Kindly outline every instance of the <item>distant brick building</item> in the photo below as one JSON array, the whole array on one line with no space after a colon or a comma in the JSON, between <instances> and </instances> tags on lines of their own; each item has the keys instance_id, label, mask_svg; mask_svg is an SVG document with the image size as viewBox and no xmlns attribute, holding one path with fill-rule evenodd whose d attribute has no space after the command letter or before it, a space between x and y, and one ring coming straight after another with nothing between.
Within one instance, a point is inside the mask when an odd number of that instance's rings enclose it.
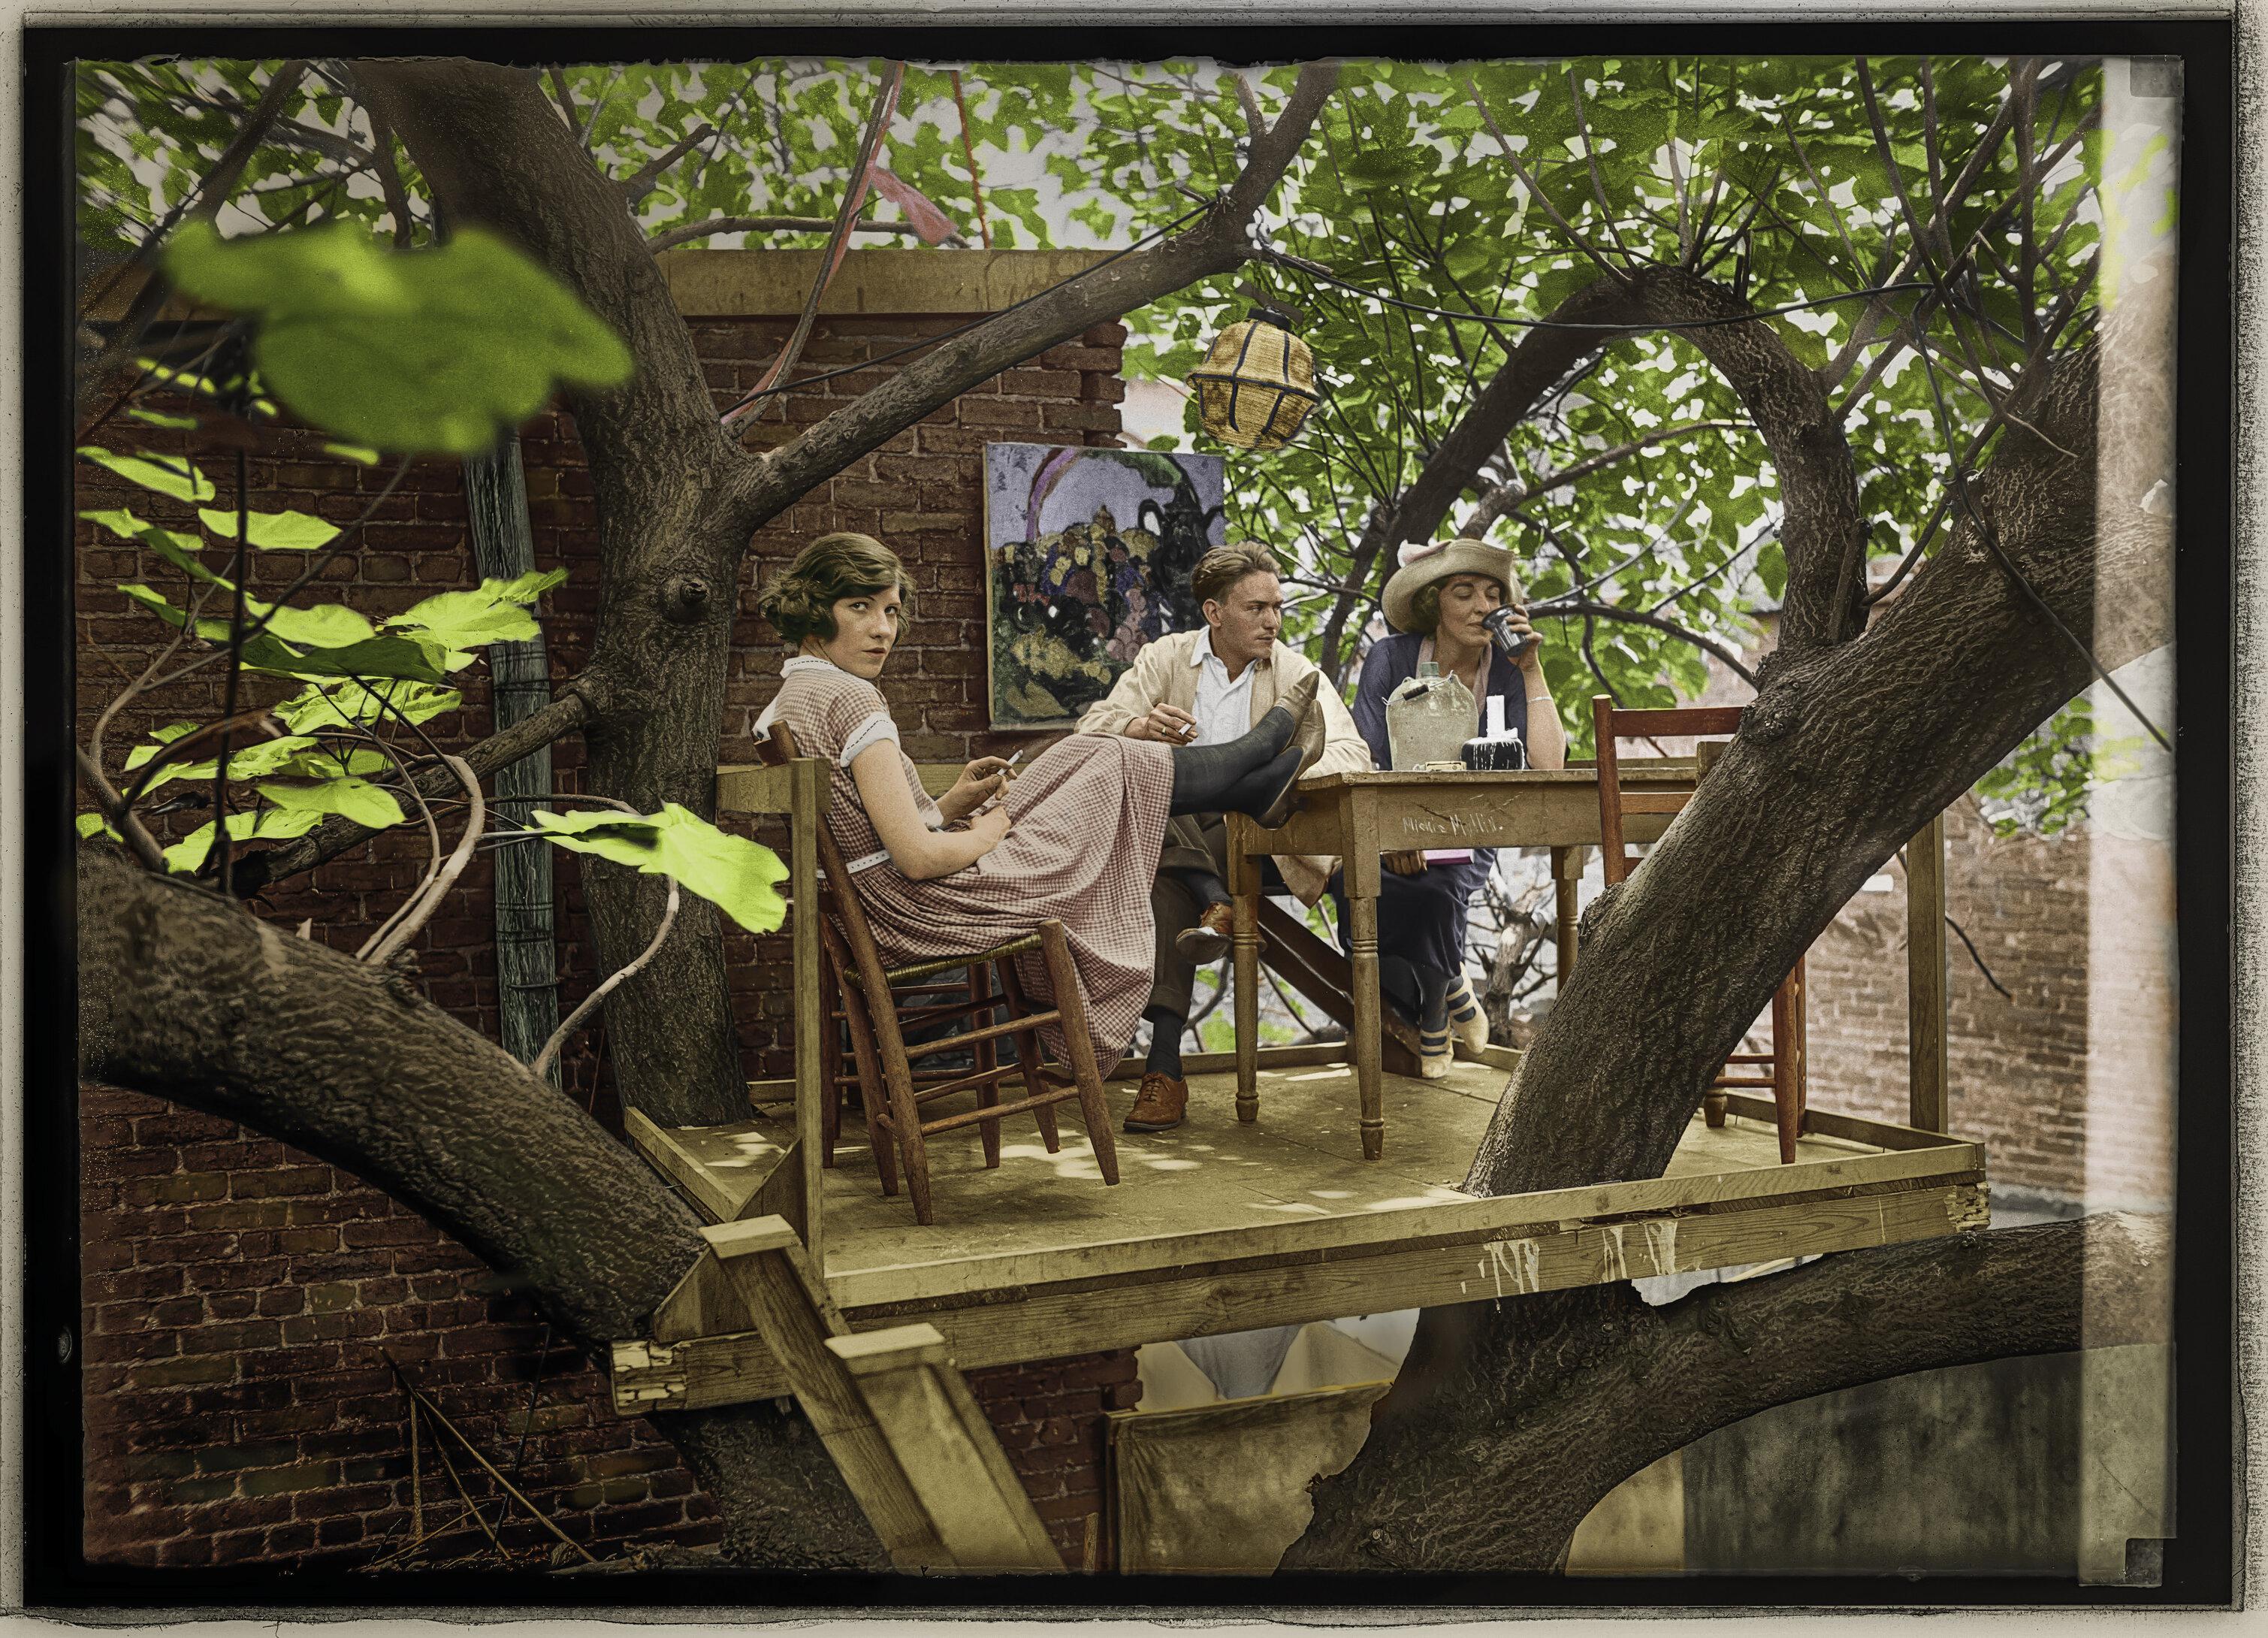
<instances>
[{"instance_id":1,"label":"distant brick building","mask_svg":"<svg viewBox=\"0 0 2268 1638\"><path fill-rule=\"evenodd\" d=\"M388 1355L572 1536L594 1545L715 1540L714 1510L665 1441L607 1406L604 1383L460 1246L378 1192L278 1142L150 1097L91 1087L82 1096L83 1366L88 1557L126 1565L196 1565L261 1560L366 1561L409 1539L405 1406ZM729 757L776 687L780 649L753 611L759 577L818 532L849 528L880 535L904 557L919 588L918 617L883 684L916 758L959 760L986 749L981 448L992 439L1109 445L1117 441L1121 327L1110 324L976 387L826 483L755 537L721 729ZM857 252L846 258L802 358L805 373L851 365L1007 305L1094 260L1079 253ZM1132 1405L1139 1391L1131 1353L976 1372L971 1382L1069 1561L1078 1563L1101 1498L1101 1413ZM666 263L719 408L755 383L800 307L816 253L682 251ZM377 617L438 591L476 584L458 463L424 460L372 514L359 550L325 579L324 593ZM522 430L522 454L539 567L571 572L542 609L555 679L572 675L588 659L598 594L595 502L570 420L555 412ZM114 588L147 572L136 553L83 522L77 539L80 733L153 654L161 627ZM399 835L335 861L266 896L263 914L354 949L418 880L423 841ZM490 863L482 855L414 945L425 993L476 1030L498 1033ZM320 438L277 433L248 465L254 505L305 509L342 523L361 513L385 476L321 454ZM733 933L727 945L747 1073L781 1073L791 988L786 941ZM775 399L750 440L777 444L889 376L889 363ZM595 980L574 859L557 858L563 1014ZM123 714L107 739L110 760L162 722L218 713L218 678ZM475 742L490 730L485 667L463 673L464 708L430 725L444 748ZM595 1050L604 1026L569 1049L567 1090L605 1118L615 1114ZM144 494L82 468L77 506L151 505ZM423 1499L445 1518L454 1493L427 1449ZM270 592L298 565L263 554L252 586ZM572 740L553 748L556 778L574 786L582 753ZM547 1539L524 1519L505 1528L507 1546ZM468 1551L482 1539L468 1525L436 1552ZM192 810L169 819L169 838L210 816Z\"/></svg>"}]
</instances>

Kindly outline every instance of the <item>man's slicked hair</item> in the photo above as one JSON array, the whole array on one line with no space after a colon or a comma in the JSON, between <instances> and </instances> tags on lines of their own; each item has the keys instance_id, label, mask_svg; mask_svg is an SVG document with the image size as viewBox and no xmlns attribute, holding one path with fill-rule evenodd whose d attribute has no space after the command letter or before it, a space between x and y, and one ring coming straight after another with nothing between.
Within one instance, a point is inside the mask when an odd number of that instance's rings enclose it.
<instances>
[{"instance_id":1,"label":"man's slicked hair","mask_svg":"<svg viewBox=\"0 0 2268 1638\"><path fill-rule=\"evenodd\" d=\"M1199 602L1225 600L1231 588L1247 576L1256 573L1278 574L1278 565L1269 548L1257 541L1245 540L1212 548L1199 561L1191 574L1190 589Z\"/></svg>"}]
</instances>

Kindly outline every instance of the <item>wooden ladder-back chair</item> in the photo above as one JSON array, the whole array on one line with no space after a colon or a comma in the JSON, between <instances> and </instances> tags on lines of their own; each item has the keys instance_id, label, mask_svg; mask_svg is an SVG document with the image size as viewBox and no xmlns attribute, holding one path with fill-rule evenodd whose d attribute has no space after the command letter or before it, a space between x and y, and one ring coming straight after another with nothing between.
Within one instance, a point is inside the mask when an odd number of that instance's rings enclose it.
<instances>
[{"instance_id":1,"label":"wooden ladder-back chair","mask_svg":"<svg viewBox=\"0 0 2268 1638\"><path fill-rule=\"evenodd\" d=\"M895 1196L901 1168L919 1223L933 1221L926 1138L947 1131L978 1125L988 1169L1000 1163L999 1123L1008 1115L1032 1111L1049 1154L1061 1148L1053 1104L1077 1098L1105 1184L1118 1182L1115 1142L1086 1022L1085 1000L1061 922L1044 920L1035 932L990 946L894 968L885 968L844 860L822 815L815 840L822 875L819 925L830 985L840 1000L836 1017L847 1026L858 1089L883 1193ZM1036 950L1042 956L1057 1000L1053 1009L1035 1008L1015 970L1013 957ZM936 993L940 978L959 969L968 974L968 1000L900 1011L897 991ZM975 1054L972 1072L915 1071L918 1059L964 1048ZM843 1081L833 1019L823 1047L828 1104L838 1105ZM1038 1029L1051 1023L1060 1029L1071 1060L1068 1074L1044 1061ZM930 1120L922 1118L922 1106L973 1088L977 1107ZM909 1045L905 1029L956 1019L967 1018L972 1028ZM792 734L785 724L774 725L770 750L783 762L797 755ZM998 1083L1012 1075L1021 1078L1027 1096L1002 1103ZM997 1062L997 1042L1014 1038L1018 1061L1004 1066ZM1005 1007L1005 1022L977 1022ZM998 976L999 992L993 992L987 972Z\"/></svg>"},{"instance_id":2,"label":"wooden ladder-back chair","mask_svg":"<svg viewBox=\"0 0 2268 1638\"><path fill-rule=\"evenodd\" d=\"M1742 706L1620 709L1607 694L1593 697L1604 877L1609 885L1624 881L1637 867L1624 844L1624 819L1631 815L1674 815L1690 801L1695 787L1625 792L1621 785L1616 738L1728 735L1738 733ZM1780 1159L1793 1163L1807 1105L1807 1043L1804 963L1800 957L1773 994L1771 1015L1771 1050L1762 1053L1734 1052L1705 1097L1705 1117L1711 1128L1722 1126L1727 1117L1726 1088L1769 1090L1774 1102ZM1697 778L1711 760L1708 752L1697 746Z\"/></svg>"}]
</instances>

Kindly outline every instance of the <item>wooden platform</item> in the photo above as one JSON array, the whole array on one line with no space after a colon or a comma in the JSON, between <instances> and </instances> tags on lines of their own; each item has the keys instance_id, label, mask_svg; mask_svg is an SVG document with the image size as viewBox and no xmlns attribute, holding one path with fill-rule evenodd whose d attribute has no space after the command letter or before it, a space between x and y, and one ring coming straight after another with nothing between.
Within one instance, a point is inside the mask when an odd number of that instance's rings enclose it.
<instances>
[{"instance_id":1,"label":"wooden platform","mask_svg":"<svg viewBox=\"0 0 2268 1638\"><path fill-rule=\"evenodd\" d=\"M1779 1165L1769 1104L1736 1096L1728 1125L1712 1132L1696 1117L1665 1177L1497 1199L1474 1199L1457 1189L1506 1078L1502 1066L1461 1061L1445 1082L1385 1078L1389 1142L1382 1162L1362 1160L1351 1066L1278 1059L1261 1068L1259 1122L1238 1125L1232 1072L1193 1076L1189 1123L1169 1133L1117 1133L1121 1184L1101 1186L1074 1108L1063 1104L1064 1151L1049 1156L1032 1127L1008 1125L1000 1169L986 1173L975 1138L931 1147L939 1221L920 1227L904 1199L881 1197L855 1119L824 1182L826 1291L855 1332L922 1321L937 1327L961 1369L1253 1328L1770 1260L1946 1235L1985 1222L1983 1147L1923 1131L1815 1112L1794 1165ZM755 1333L714 1335L703 1315L735 1311L704 1286L722 1273L705 1260L658 1317L652 1339L613 1348L614 1403L623 1414L735 1402L787 1392L785 1373ZM751 1123L748 1142L792 1140L792 1120ZM1114 1084L1113 1111L1122 1117L1134 1088Z\"/></svg>"}]
</instances>

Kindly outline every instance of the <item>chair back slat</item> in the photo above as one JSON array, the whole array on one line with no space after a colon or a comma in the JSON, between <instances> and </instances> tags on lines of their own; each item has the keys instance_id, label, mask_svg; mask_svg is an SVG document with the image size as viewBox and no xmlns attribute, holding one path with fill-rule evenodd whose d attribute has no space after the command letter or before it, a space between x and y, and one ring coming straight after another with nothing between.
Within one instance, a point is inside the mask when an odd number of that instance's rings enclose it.
<instances>
[{"instance_id":1,"label":"chair back slat","mask_svg":"<svg viewBox=\"0 0 2268 1638\"><path fill-rule=\"evenodd\" d=\"M1743 706L1701 706L1658 709L1623 709L1616 706L1611 696L1601 694L1593 698L1601 809L1602 869L1608 884L1624 881L1636 866L1624 844L1624 818L1637 814L1675 814L1690 801L1694 791L1624 793L1620 779L1617 739L1660 736L1698 736L1737 734ZM1704 773L1712 758L1703 753L1697 757Z\"/></svg>"}]
</instances>

